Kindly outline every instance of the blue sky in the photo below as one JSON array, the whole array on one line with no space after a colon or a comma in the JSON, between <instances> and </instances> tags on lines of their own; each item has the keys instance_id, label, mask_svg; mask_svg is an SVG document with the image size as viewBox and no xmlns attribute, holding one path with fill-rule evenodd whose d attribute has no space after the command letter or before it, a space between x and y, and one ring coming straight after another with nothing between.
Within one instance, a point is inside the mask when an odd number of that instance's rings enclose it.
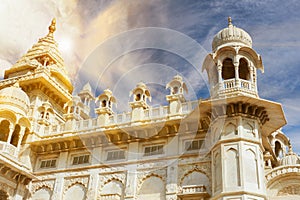
<instances>
[{"instance_id":1,"label":"blue sky","mask_svg":"<svg viewBox=\"0 0 300 200\"><path fill-rule=\"evenodd\" d=\"M234 25L244 29L252 36L253 47L262 57L265 70L264 74L258 72L258 85L260 97L282 103L289 124L283 128L284 132L291 138L295 151L300 152L300 109L299 105L300 99L300 49L300 3L295 0L280 1L276 0L269 0L253 1L249 0L231 1L214 0L210 1L182 0L149 0L141 1L129 0L121 1L71 0L66 3L58 0L50 0L46 2L41 0L25 0L21 2L16 0L2 0L0 7L0 47L0 64L1 74L14 63L41 37L47 34L47 28L52 18L57 17L57 29L55 36L59 44L66 63L66 67L76 88L75 92L79 92L82 86L89 80L97 96L103 89L108 87L112 89L118 100L118 111L128 110L129 92L137 82L142 81L148 84L152 92L153 100L150 105L166 104L164 96L169 92L163 88L174 75L179 74L183 76L189 88L188 99L204 98L208 97L208 87L206 83L206 74L201 72L202 62L206 54L211 52L211 43L214 35L220 30L227 26L227 17L231 15Z\"/></svg>"}]
</instances>

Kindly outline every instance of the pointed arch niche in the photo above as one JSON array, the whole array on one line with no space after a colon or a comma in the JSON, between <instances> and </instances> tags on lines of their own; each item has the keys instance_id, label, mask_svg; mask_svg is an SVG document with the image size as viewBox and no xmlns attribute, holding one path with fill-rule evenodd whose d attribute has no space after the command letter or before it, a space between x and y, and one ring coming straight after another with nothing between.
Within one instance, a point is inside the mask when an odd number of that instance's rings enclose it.
<instances>
[{"instance_id":1,"label":"pointed arch niche","mask_svg":"<svg viewBox=\"0 0 300 200\"><path fill-rule=\"evenodd\" d=\"M253 188L259 189L260 187L258 170L258 166L256 154L252 149L248 148L249 149L245 150L245 156L244 160L246 168L245 171L245 184L249 185Z\"/></svg>"},{"instance_id":2,"label":"pointed arch niche","mask_svg":"<svg viewBox=\"0 0 300 200\"><path fill-rule=\"evenodd\" d=\"M116 179L111 179L113 180L110 180L106 183L105 184L102 189L100 193L100 199L117 200L125 199L124 198L124 187L121 181Z\"/></svg>"},{"instance_id":3,"label":"pointed arch niche","mask_svg":"<svg viewBox=\"0 0 300 200\"><path fill-rule=\"evenodd\" d=\"M64 200L85 200L86 198L86 189L82 184L78 183L77 183L73 185L66 191Z\"/></svg>"},{"instance_id":4,"label":"pointed arch niche","mask_svg":"<svg viewBox=\"0 0 300 200\"><path fill-rule=\"evenodd\" d=\"M33 194L32 199L33 200L50 200L51 198L52 193L50 189L47 187L42 187L39 189Z\"/></svg>"},{"instance_id":5,"label":"pointed arch niche","mask_svg":"<svg viewBox=\"0 0 300 200\"><path fill-rule=\"evenodd\" d=\"M240 168L238 150L235 148L231 147L226 151L225 162L225 173L224 175L226 176L225 181L226 179L225 183L226 187L231 188L236 187L241 185L240 180Z\"/></svg>"},{"instance_id":6,"label":"pointed arch niche","mask_svg":"<svg viewBox=\"0 0 300 200\"><path fill-rule=\"evenodd\" d=\"M165 200L166 198L165 199L166 194L164 181L160 178L156 176L151 176L147 178L146 178L142 184L142 185L139 191L138 192L138 200L153 200L151 199Z\"/></svg>"}]
</instances>

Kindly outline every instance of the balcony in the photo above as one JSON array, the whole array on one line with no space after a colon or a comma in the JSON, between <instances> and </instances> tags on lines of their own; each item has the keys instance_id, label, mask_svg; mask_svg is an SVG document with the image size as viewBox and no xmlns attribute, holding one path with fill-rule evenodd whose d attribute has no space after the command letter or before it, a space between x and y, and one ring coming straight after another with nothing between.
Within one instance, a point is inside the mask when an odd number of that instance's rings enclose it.
<instances>
[{"instance_id":1,"label":"balcony","mask_svg":"<svg viewBox=\"0 0 300 200\"><path fill-rule=\"evenodd\" d=\"M0 141L0 153L4 153L14 157L15 158L17 158L18 157L17 152L17 148L14 146L6 142Z\"/></svg>"},{"instance_id":2,"label":"balcony","mask_svg":"<svg viewBox=\"0 0 300 200\"><path fill-rule=\"evenodd\" d=\"M207 188L203 185L185 185L187 186L182 186L179 192L178 197L183 200L192 200L196 199L199 200L203 200L208 199L209 195L210 196L206 189Z\"/></svg>"},{"instance_id":3,"label":"balcony","mask_svg":"<svg viewBox=\"0 0 300 200\"><path fill-rule=\"evenodd\" d=\"M227 79L229 80L225 80L221 83L216 84L213 89L213 93L212 96L217 97L215 96L224 97L229 97L243 94L257 97L257 93L256 89L255 84L249 81L241 79Z\"/></svg>"}]
</instances>

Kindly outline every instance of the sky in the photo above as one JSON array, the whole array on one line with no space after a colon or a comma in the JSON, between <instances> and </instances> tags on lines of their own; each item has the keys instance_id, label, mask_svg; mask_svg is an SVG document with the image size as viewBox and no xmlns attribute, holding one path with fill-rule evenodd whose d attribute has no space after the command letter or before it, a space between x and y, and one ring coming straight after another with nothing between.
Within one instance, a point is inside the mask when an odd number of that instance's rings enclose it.
<instances>
[{"instance_id":1,"label":"sky","mask_svg":"<svg viewBox=\"0 0 300 200\"><path fill-rule=\"evenodd\" d=\"M227 17L231 15L234 25L247 31L252 37L254 50L261 55L265 69L264 73L258 72L258 88L260 97L281 103L285 112L288 123L283 130L291 140L295 151L300 153L300 79L299 75L300 71L300 3L296 0L262 0L258 1L246 0L233 1L213 0L106 0L70 0L66 1L56 0L1 0L0 7L0 77L3 78L4 70L12 66L40 38L45 36L48 32L48 27L53 17L57 19L57 30L54 34L65 61L66 68L75 87L74 95L89 81L97 97L105 88L110 88L118 100L117 111L129 111L130 92L138 82L142 81L147 84L151 92L152 98L151 106L166 105L165 95L170 91L165 89L166 84L177 74L181 75L186 83L189 91L186 98L190 100L209 97L206 72L202 72L202 62L206 55L211 52L211 45L214 35L227 26Z\"/></svg>"}]
</instances>

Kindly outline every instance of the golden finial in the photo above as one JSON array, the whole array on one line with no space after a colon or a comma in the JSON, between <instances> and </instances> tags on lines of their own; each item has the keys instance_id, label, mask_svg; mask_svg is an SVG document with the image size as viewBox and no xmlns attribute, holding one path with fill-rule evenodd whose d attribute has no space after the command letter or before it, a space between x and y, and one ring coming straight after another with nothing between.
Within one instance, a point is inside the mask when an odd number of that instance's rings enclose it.
<instances>
[{"instance_id":1,"label":"golden finial","mask_svg":"<svg viewBox=\"0 0 300 200\"><path fill-rule=\"evenodd\" d=\"M48 36L53 36L54 31L55 33L56 27L56 20L54 17L53 19L50 26L49 27L49 32Z\"/></svg>"},{"instance_id":2,"label":"golden finial","mask_svg":"<svg viewBox=\"0 0 300 200\"><path fill-rule=\"evenodd\" d=\"M232 21L231 17L228 17L228 26L232 25Z\"/></svg>"}]
</instances>

